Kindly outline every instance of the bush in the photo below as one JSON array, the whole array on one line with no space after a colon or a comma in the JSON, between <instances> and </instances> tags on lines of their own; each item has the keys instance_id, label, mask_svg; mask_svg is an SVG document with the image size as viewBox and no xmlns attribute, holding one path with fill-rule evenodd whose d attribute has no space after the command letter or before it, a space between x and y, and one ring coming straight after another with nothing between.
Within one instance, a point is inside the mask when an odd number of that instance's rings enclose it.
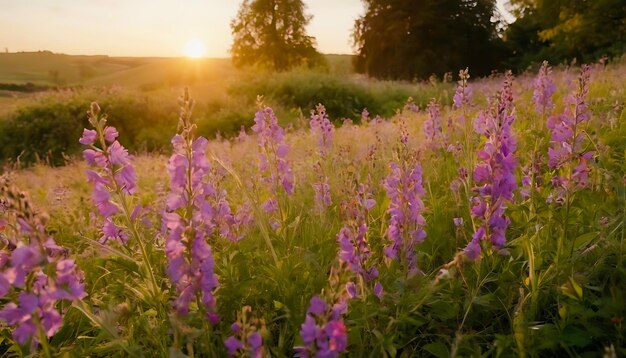
<instances>
[{"instance_id":1,"label":"bush","mask_svg":"<svg viewBox=\"0 0 626 358\"><path fill-rule=\"evenodd\" d=\"M363 109L367 107L368 111L373 115L390 116L407 101L408 97L413 97L417 104L423 109L431 98L435 96L446 103L450 103L449 96L445 91L442 99L442 89L451 88L450 84L407 84L365 80L360 81L350 77L309 71L294 71L287 73L252 77L230 87L228 92L233 96L239 96L252 103L257 95L263 95L270 104L283 106L289 109L301 109L305 115L319 103L323 103L332 119L338 120L342 118L349 118L358 120Z\"/></svg>"},{"instance_id":2,"label":"bush","mask_svg":"<svg viewBox=\"0 0 626 358\"><path fill-rule=\"evenodd\" d=\"M85 110L91 102L97 99L103 109L109 113L108 121L129 136L128 146L131 151L150 151L159 150L169 145L169 133L175 130L177 119L175 100L162 101L157 98L142 97L134 94L117 91L95 91L91 90L56 93L42 97L35 101L18 109L0 121L0 157L2 161L15 160L27 165L43 159L53 165L64 164L66 155L75 155L80 152L81 146L76 139L81 135L83 128L87 126L87 118Z\"/></svg>"}]
</instances>

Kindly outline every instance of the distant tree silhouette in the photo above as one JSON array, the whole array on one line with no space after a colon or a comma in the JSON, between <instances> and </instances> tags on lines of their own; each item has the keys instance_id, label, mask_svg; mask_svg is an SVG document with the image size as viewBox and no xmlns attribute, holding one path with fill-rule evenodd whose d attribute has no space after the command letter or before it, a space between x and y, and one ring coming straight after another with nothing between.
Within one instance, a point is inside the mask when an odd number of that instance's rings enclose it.
<instances>
[{"instance_id":1,"label":"distant tree silhouette","mask_svg":"<svg viewBox=\"0 0 626 358\"><path fill-rule=\"evenodd\" d=\"M455 72L461 68L470 67L473 74L482 75L490 73L505 57L504 47L497 31L498 22L494 20L495 0L363 0L366 10L365 14L356 20L354 30L354 42L357 52L354 68L373 77L396 79L428 78L431 74L442 75L447 72Z\"/></svg>"},{"instance_id":2,"label":"distant tree silhouette","mask_svg":"<svg viewBox=\"0 0 626 358\"><path fill-rule=\"evenodd\" d=\"M278 71L286 70L294 66L305 64L312 66L324 61L315 48L315 38L307 35L305 29L311 18L304 13L305 6L302 0L243 0L237 15L231 22L231 27L234 38L231 51L234 64L239 67L247 65L260 65Z\"/></svg>"}]
</instances>

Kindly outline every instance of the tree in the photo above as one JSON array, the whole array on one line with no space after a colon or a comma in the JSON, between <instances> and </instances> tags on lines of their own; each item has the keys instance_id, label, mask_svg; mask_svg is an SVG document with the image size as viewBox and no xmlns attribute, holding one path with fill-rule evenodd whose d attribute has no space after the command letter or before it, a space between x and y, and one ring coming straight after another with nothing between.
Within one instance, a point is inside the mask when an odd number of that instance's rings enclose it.
<instances>
[{"instance_id":1,"label":"tree","mask_svg":"<svg viewBox=\"0 0 626 358\"><path fill-rule=\"evenodd\" d=\"M432 74L441 75L447 72L454 72L461 68L470 67L473 74L482 75L490 73L504 57L504 47L497 31L498 20L494 20L495 0L363 0L366 8L366 14L356 20L354 31L354 42L357 52L355 63L356 70L374 77L393 79L403 79L426 78Z\"/></svg>"},{"instance_id":2,"label":"tree","mask_svg":"<svg viewBox=\"0 0 626 358\"><path fill-rule=\"evenodd\" d=\"M234 64L239 67L247 65L261 65L277 71L283 71L295 66L305 64L311 66L321 63L323 59L315 48L315 38L307 35L305 29L312 16L304 14L305 6L302 0L243 0L237 15L231 22L231 27L234 39L231 51Z\"/></svg>"},{"instance_id":3,"label":"tree","mask_svg":"<svg viewBox=\"0 0 626 358\"><path fill-rule=\"evenodd\" d=\"M626 50L626 2L622 0L511 0L512 7L517 20L509 26L505 33L505 39L508 46L512 49L514 57L512 63L520 69L535 64L539 64L544 60L548 60L553 63L568 62L574 59L583 62L593 61L604 55L613 57L622 55Z\"/></svg>"}]
</instances>

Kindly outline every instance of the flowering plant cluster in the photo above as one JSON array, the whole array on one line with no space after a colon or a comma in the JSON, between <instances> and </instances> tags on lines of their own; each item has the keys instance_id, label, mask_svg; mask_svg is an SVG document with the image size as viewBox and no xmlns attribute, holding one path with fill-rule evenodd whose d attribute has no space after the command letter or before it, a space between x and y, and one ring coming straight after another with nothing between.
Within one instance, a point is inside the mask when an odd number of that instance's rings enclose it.
<instances>
[{"instance_id":1,"label":"flowering plant cluster","mask_svg":"<svg viewBox=\"0 0 626 358\"><path fill-rule=\"evenodd\" d=\"M364 296L365 284L377 279L379 274L378 270L375 264L371 262L372 252L367 238L368 228L368 212L373 208L376 203L365 184L358 183L355 192L350 194L348 200L342 203L342 207L345 223L337 235L337 240L340 246L340 250L338 256L341 264L344 264L349 272L353 273L356 282L350 281L346 284L346 288L349 295L352 298L362 295ZM378 281L374 286L374 294L380 298L382 297L382 286Z\"/></svg>"},{"instance_id":2,"label":"flowering plant cluster","mask_svg":"<svg viewBox=\"0 0 626 358\"><path fill-rule=\"evenodd\" d=\"M252 129L258 136L258 143L260 151L258 155L259 165L263 178L270 186L270 190L276 195L281 186L288 195L294 194L294 175L286 159L290 147L284 142L284 129L278 124L278 120L273 111L270 107L263 107L261 104L261 109L256 112Z\"/></svg>"},{"instance_id":3,"label":"flowering plant cluster","mask_svg":"<svg viewBox=\"0 0 626 358\"><path fill-rule=\"evenodd\" d=\"M320 158L314 165L315 171L317 174L317 181L312 184L315 194L315 202L317 210L322 212L332 204L329 181L327 176L324 172L324 166L321 161L327 157L332 147L332 141L335 129L332 123L327 116L325 107L321 104L316 105L316 111L311 113L310 124L311 133L317 138L318 153Z\"/></svg>"},{"instance_id":4,"label":"flowering plant cluster","mask_svg":"<svg viewBox=\"0 0 626 358\"><path fill-rule=\"evenodd\" d=\"M347 329L342 316L347 312L347 303L345 298L341 298L336 302L330 305L322 298L316 295L311 299L304 323L301 326L300 335L304 346L295 347L296 356L302 358L310 357L323 358L329 358L338 357L340 353L346 352L347 346Z\"/></svg>"},{"instance_id":5,"label":"flowering plant cluster","mask_svg":"<svg viewBox=\"0 0 626 358\"><path fill-rule=\"evenodd\" d=\"M551 132L550 147L548 151L548 166L557 173L551 180L556 190L548 200L562 203L567 200L566 196L575 190L587 187L590 168L588 164L594 155L594 151L588 151L585 145L586 134L584 128L585 123L592 117L586 98L588 94L591 72L590 65L582 66L577 89L565 99L565 108L563 113L553 115L548 119L547 126Z\"/></svg>"},{"instance_id":6,"label":"flowering plant cluster","mask_svg":"<svg viewBox=\"0 0 626 358\"><path fill-rule=\"evenodd\" d=\"M384 250L385 254L388 258L398 260L407 270L408 275L411 276L419 272L416 254L416 246L426 238L424 227L426 223L422 213L425 208L421 197L426 194L422 184L422 170L421 165L403 162L400 166L395 163L390 163L391 172L385 179L383 184L390 202L387 211L390 217L387 232L388 243Z\"/></svg>"},{"instance_id":7,"label":"flowering plant cluster","mask_svg":"<svg viewBox=\"0 0 626 358\"><path fill-rule=\"evenodd\" d=\"M473 177L476 187L477 195L473 197L471 212L472 216L477 222L473 238L464 251L469 260L476 260L481 254L480 240L489 240L495 248L502 249L506 242L506 228L510 225L510 220L505 214L506 202L513 200L513 193L516 187L516 181L514 171L517 166L517 161L515 154L517 144L512 132L511 127L515 118L513 105L512 82L512 74L508 72L505 79L504 87L497 98L491 111L480 113L474 123L475 131L486 138L485 146L477 154L479 161L474 168Z\"/></svg>"},{"instance_id":8,"label":"flowering plant cluster","mask_svg":"<svg viewBox=\"0 0 626 358\"><path fill-rule=\"evenodd\" d=\"M203 304L199 309L203 311L210 322L216 324L219 320L219 316L216 312L216 303L214 292L218 287L218 278L214 271L215 265L211 246L209 241L217 228L216 222L232 223L233 219L227 202L222 202L222 207L214 208L209 199L215 196L216 190L207 179L210 171L210 164L206 156L206 147L209 141L202 137L195 138L193 132L196 126L191 123L191 115L194 104L186 91L181 100L181 113L179 119L179 132L172 140L174 152L168 161L168 171L170 175L170 191L167 198L166 207L163 220L167 237L166 242L166 253L169 263L166 271L179 294L174 304L179 314L186 314L192 301L197 298ZM227 216L222 220L215 220L218 215Z\"/></svg>"},{"instance_id":9,"label":"flowering plant cluster","mask_svg":"<svg viewBox=\"0 0 626 358\"><path fill-rule=\"evenodd\" d=\"M266 331L264 320L254 317L251 306L244 306L238 316L237 321L232 324L230 328L233 334L224 341L227 351L230 356L242 356L256 358L260 358L264 356L263 339L261 331Z\"/></svg>"},{"instance_id":10,"label":"flowering plant cluster","mask_svg":"<svg viewBox=\"0 0 626 358\"><path fill-rule=\"evenodd\" d=\"M422 113L412 99L389 120L362 112L363 126L348 122L335 128L322 104L310 115L310 130L299 129L287 134L269 106L258 109L250 137L243 128L238 139L207 139L191 119L194 103L187 92L181 97L181 110L170 153L131 156L95 102L87 113L91 127L82 132L87 181L61 175L85 168L84 162L57 169L40 166L13 173L28 185L40 185L34 203L38 206L66 187L88 188L52 207L52 220L34 210L29 201L0 178L0 352L53 356L71 352L81 356L270 356L327 357L353 356L474 355L497 351L503 355L573 355L603 350L623 353L621 319L626 314L621 304L623 271L615 270L623 237L623 161L620 128L606 135L602 129L613 124L592 120L591 113L603 110L587 99L590 85L589 67L583 67L577 90L567 99L562 113L553 114L555 86L546 62L535 80L523 75L516 84L527 91L514 100L519 113L513 105L512 74L505 75L503 89L481 110L482 97L471 103L472 90L480 93L495 81L468 84L468 70L461 71L453 106L445 107L432 100ZM600 139L599 177L589 186L594 135ZM52 184L41 180L40 172L50 170L59 181ZM580 215L589 205L596 205L600 215ZM569 258L562 251L570 233L572 238ZM518 175L521 179L520 199L514 196ZM597 324L590 337L585 334L587 323ZM77 259L56 242L81 253ZM540 138L550 135L548 154ZM168 158L161 172L155 160ZM541 186L551 177L554 191ZM136 172L151 171L138 182ZM295 175L307 185L294 185ZM545 205L546 199L566 205Z\"/></svg>"},{"instance_id":11,"label":"flowering plant cluster","mask_svg":"<svg viewBox=\"0 0 626 358\"><path fill-rule=\"evenodd\" d=\"M0 177L0 195L3 199L3 210L0 214L0 265L0 300L4 301L0 313L0 320L13 328L12 335L16 342L25 346L35 346L41 343L47 351L47 339L52 336L61 328L63 311L59 309L58 303L62 301L72 302L81 300L86 296L83 273L77 266L73 260L68 258L68 251L57 244L53 238L46 234L46 216L35 213L25 194L10 186L7 177Z\"/></svg>"},{"instance_id":12,"label":"flowering plant cluster","mask_svg":"<svg viewBox=\"0 0 626 358\"><path fill-rule=\"evenodd\" d=\"M547 115L549 110L551 110L554 106L552 97L556 90L556 85L552 76L552 70L547 61L543 61L542 65L537 76L534 81L533 101L536 111L543 116Z\"/></svg>"},{"instance_id":13,"label":"flowering plant cluster","mask_svg":"<svg viewBox=\"0 0 626 358\"><path fill-rule=\"evenodd\" d=\"M429 103L427 107L428 117L424 124L424 129L423 129L426 139L427 143L439 148L446 148L444 133L443 132L443 122L439 105L433 97Z\"/></svg>"},{"instance_id":14,"label":"flowering plant cluster","mask_svg":"<svg viewBox=\"0 0 626 358\"><path fill-rule=\"evenodd\" d=\"M318 104L315 111L311 111L310 124L311 133L317 138L318 151L321 157L324 157L331 149L335 129L326 112L325 108L322 104Z\"/></svg>"},{"instance_id":15,"label":"flowering plant cluster","mask_svg":"<svg viewBox=\"0 0 626 358\"><path fill-rule=\"evenodd\" d=\"M92 199L100 215L104 218L102 242L113 240L125 244L129 238L121 223L116 223L116 214L122 211L129 212L128 196L137 193L137 177L128 152L117 140L119 133L115 128L107 125L106 115L100 117L100 107L94 101L89 112L89 122L95 129L84 129L83 134L78 142L90 148L83 150L83 155L88 164L96 170L87 169L86 173L88 181L93 185ZM136 206L133 210L133 218L140 216L141 206ZM111 193L116 196L117 202L111 198Z\"/></svg>"}]
</instances>

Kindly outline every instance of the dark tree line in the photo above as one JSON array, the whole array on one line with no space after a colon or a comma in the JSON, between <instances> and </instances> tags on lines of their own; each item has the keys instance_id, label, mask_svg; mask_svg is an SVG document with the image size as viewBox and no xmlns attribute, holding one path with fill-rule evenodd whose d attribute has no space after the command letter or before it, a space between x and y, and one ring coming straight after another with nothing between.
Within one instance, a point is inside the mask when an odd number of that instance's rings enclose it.
<instances>
[{"instance_id":1,"label":"dark tree line","mask_svg":"<svg viewBox=\"0 0 626 358\"><path fill-rule=\"evenodd\" d=\"M575 59L579 62L592 62L605 55L609 57L619 56L626 52L626 0L511 0L512 9L517 20L506 28L504 38L510 50L509 66L522 70L545 59L553 63L569 62Z\"/></svg>"},{"instance_id":2,"label":"dark tree line","mask_svg":"<svg viewBox=\"0 0 626 358\"><path fill-rule=\"evenodd\" d=\"M505 59L504 45L497 32L497 21L492 21L495 7L495 0L364 0L366 13L355 21L354 37L357 54L354 67L359 71L374 77L396 79L426 78L432 74L440 75L466 67L470 67L473 73L479 75L487 74Z\"/></svg>"},{"instance_id":3,"label":"dark tree line","mask_svg":"<svg viewBox=\"0 0 626 358\"><path fill-rule=\"evenodd\" d=\"M546 59L555 64L577 60L587 62L596 60L603 55L618 56L626 52L626 0L511 0L509 5L516 19L512 24L505 26L496 10L496 0L362 0L366 11L355 22L353 37L356 53L354 64L357 71L373 77L388 79L424 79L433 74L440 76L468 66L476 76L487 75L492 71L507 68L522 70ZM315 38L307 35L305 29L311 18L306 12L303 0L243 0L238 15L231 23L234 39L231 51L235 65L259 65L279 72L303 64L311 66L323 63L323 58L315 48Z\"/></svg>"}]
</instances>

